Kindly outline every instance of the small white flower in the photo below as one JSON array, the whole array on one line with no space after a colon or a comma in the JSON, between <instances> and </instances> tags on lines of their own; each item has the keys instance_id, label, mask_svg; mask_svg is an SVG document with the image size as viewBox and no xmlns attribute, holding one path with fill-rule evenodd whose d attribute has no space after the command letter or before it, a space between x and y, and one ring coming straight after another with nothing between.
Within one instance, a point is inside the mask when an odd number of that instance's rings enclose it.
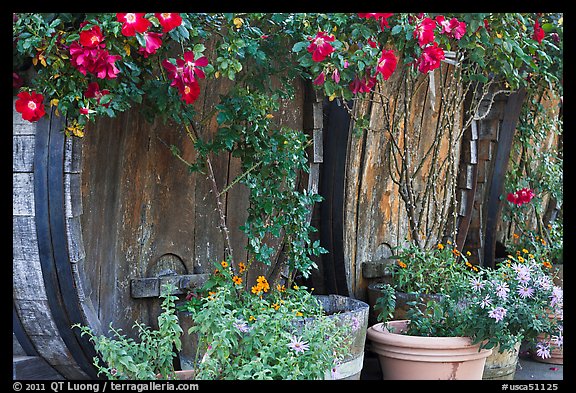
<instances>
[{"instance_id":1,"label":"small white flower","mask_svg":"<svg viewBox=\"0 0 576 393\"><path fill-rule=\"evenodd\" d=\"M301 341L301 339L294 336L292 336L288 345L288 347L297 353L301 353L308 350L309 349L309 345L306 341Z\"/></svg>"},{"instance_id":2,"label":"small white flower","mask_svg":"<svg viewBox=\"0 0 576 393\"><path fill-rule=\"evenodd\" d=\"M534 294L534 290L532 287L520 286L517 291L517 292L521 298L525 299L526 298L532 298L533 294Z\"/></svg>"},{"instance_id":3,"label":"small white flower","mask_svg":"<svg viewBox=\"0 0 576 393\"><path fill-rule=\"evenodd\" d=\"M536 353L538 357L545 359L550 358L551 356L550 352L550 348L548 344L541 342L540 341L537 345L536 349Z\"/></svg>"}]
</instances>

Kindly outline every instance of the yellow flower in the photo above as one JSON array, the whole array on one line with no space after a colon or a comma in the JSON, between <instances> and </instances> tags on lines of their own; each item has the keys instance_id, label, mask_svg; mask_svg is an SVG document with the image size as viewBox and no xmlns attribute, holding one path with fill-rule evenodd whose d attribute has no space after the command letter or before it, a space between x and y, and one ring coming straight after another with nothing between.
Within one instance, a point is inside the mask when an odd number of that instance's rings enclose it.
<instances>
[{"instance_id":1,"label":"yellow flower","mask_svg":"<svg viewBox=\"0 0 576 393\"><path fill-rule=\"evenodd\" d=\"M278 310L280 308L280 304L276 303L275 303L271 306L274 310Z\"/></svg>"},{"instance_id":2,"label":"yellow flower","mask_svg":"<svg viewBox=\"0 0 576 393\"><path fill-rule=\"evenodd\" d=\"M519 256L518 257L518 261L520 262L524 262L525 260L523 257Z\"/></svg>"},{"instance_id":3,"label":"yellow flower","mask_svg":"<svg viewBox=\"0 0 576 393\"><path fill-rule=\"evenodd\" d=\"M534 259L534 255L532 254L528 254L528 257L532 259Z\"/></svg>"},{"instance_id":4,"label":"yellow flower","mask_svg":"<svg viewBox=\"0 0 576 393\"><path fill-rule=\"evenodd\" d=\"M233 19L233 23L237 29L240 29L244 22L242 18L237 17Z\"/></svg>"},{"instance_id":5,"label":"yellow flower","mask_svg":"<svg viewBox=\"0 0 576 393\"><path fill-rule=\"evenodd\" d=\"M227 261L223 261L220 263L223 268L227 268L229 265Z\"/></svg>"},{"instance_id":6,"label":"yellow flower","mask_svg":"<svg viewBox=\"0 0 576 393\"><path fill-rule=\"evenodd\" d=\"M303 313L299 311L296 311L296 316L299 317L303 316Z\"/></svg>"},{"instance_id":7,"label":"yellow flower","mask_svg":"<svg viewBox=\"0 0 576 393\"><path fill-rule=\"evenodd\" d=\"M285 292L286 290L285 286L283 285L278 284L277 283L276 288L279 292Z\"/></svg>"},{"instance_id":8,"label":"yellow flower","mask_svg":"<svg viewBox=\"0 0 576 393\"><path fill-rule=\"evenodd\" d=\"M295 284L293 287L294 290L298 290L300 288Z\"/></svg>"},{"instance_id":9,"label":"yellow flower","mask_svg":"<svg viewBox=\"0 0 576 393\"><path fill-rule=\"evenodd\" d=\"M240 262L238 266L239 268L239 273L244 273L242 272L246 271L246 265L242 262Z\"/></svg>"},{"instance_id":10,"label":"yellow flower","mask_svg":"<svg viewBox=\"0 0 576 393\"><path fill-rule=\"evenodd\" d=\"M444 249L444 245L441 243L440 242L437 246L437 247L439 250L443 250Z\"/></svg>"},{"instance_id":11,"label":"yellow flower","mask_svg":"<svg viewBox=\"0 0 576 393\"><path fill-rule=\"evenodd\" d=\"M466 254L467 256L471 256L472 255L470 251L467 251Z\"/></svg>"},{"instance_id":12,"label":"yellow flower","mask_svg":"<svg viewBox=\"0 0 576 393\"><path fill-rule=\"evenodd\" d=\"M242 284L242 279L239 277L235 275L232 279L235 284L238 285Z\"/></svg>"},{"instance_id":13,"label":"yellow flower","mask_svg":"<svg viewBox=\"0 0 576 393\"><path fill-rule=\"evenodd\" d=\"M270 119L274 118L273 114L266 114L266 116L264 116L268 119Z\"/></svg>"},{"instance_id":14,"label":"yellow flower","mask_svg":"<svg viewBox=\"0 0 576 393\"><path fill-rule=\"evenodd\" d=\"M527 249L523 248L522 251L524 253L528 253L529 251Z\"/></svg>"},{"instance_id":15,"label":"yellow flower","mask_svg":"<svg viewBox=\"0 0 576 393\"><path fill-rule=\"evenodd\" d=\"M72 132L72 134L78 137L83 137L84 135L84 127L81 125L75 120L73 120L70 125L66 128L66 130Z\"/></svg>"},{"instance_id":16,"label":"yellow flower","mask_svg":"<svg viewBox=\"0 0 576 393\"><path fill-rule=\"evenodd\" d=\"M447 240L447 244L451 245L453 243L449 240Z\"/></svg>"},{"instance_id":17,"label":"yellow flower","mask_svg":"<svg viewBox=\"0 0 576 393\"><path fill-rule=\"evenodd\" d=\"M257 319L255 317L251 315L249 318L249 321L254 321Z\"/></svg>"}]
</instances>

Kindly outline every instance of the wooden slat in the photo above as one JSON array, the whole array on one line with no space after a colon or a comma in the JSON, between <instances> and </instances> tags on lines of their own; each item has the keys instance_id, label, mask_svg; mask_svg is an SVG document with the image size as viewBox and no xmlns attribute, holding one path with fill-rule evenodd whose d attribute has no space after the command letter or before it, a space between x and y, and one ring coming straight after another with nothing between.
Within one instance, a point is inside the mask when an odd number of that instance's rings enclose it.
<instances>
[{"instance_id":1,"label":"wooden slat","mask_svg":"<svg viewBox=\"0 0 576 393\"><path fill-rule=\"evenodd\" d=\"M34 143L34 135L19 135L17 136L13 136L13 172L33 172Z\"/></svg>"},{"instance_id":2,"label":"wooden slat","mask_svg":"<svg viewBox=\"0 0 576 393\"><path fill-rule=\"evenodd\" d=\"M507 102L502 123L496 156L494 159L494 164L489 194L486 204L487 205L485 238L483 266L495 267L495 257L497 226L500 219L501 206L502 206L501 200L509 158L516 126L526 95L525 89L522 89L510 95Z\"/></svg>"},{"instance_id":3,"label":"wooden slat","mask_svg":"<svg viewBox=\"0 0 576 393\"><path fill-rule=\"evenodd\" d=\"M13 356L13 380L63 380L65 379L42 358L37 356Z\"/></svg>"},{"instance_id":4,"label":"wooden slat","mask_svg":"<svg viewBox=\"0 0 576 393\"><path fill-rule=\"evenodd\" d=\"M23 173L13 173L13 216L34 216L35 206L34 198L32 197L33 193L34 174L25 172Z\"/></svg>"}]
</instances>

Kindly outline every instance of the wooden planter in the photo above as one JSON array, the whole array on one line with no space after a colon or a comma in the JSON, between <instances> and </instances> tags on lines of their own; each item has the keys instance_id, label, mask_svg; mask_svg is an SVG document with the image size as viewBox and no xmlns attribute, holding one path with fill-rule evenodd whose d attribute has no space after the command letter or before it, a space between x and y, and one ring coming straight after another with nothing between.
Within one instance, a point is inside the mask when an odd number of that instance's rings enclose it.
<instances>
[{"instance_id":1,"label":"wooden planter","mask_svg":"<svg viewBox=\"0 0 576 393\"><path fill-rule=\"evenodd\" d=\"M487 357L485 365L482 379L491 380L513 380L515 375L517 365L519 357L519 353L521 342L518 342L512 350L501 352L498 351L498 347L493 348L492 354Z\"/></svg>"},{"instance_id":2,"label":"wooden planter","mask_svg":"<svg viewBox=\"0 0 576 393\"><path fill-rule=\"evenodd\" d=\"M337 367L326 372L325 379L332 380L359 380L363 366L364 352L369 313L369 305L359 300L344 296L336 295L316 295L317 299L321 302L326 313L330 315L330 318L336 318L340 323L353 324L356 328L349 331L352 344L350 352Z\"/></svg>"},{"instance_id":3,"label":"wooden planter","mask_svg":"<svg viewBox=\"0 0 576 393\"><path fill-rule=\"evenodd\" d=\"M492 352L491 348L479 350L479 344L471 345L472 339L465 337L431 337L409 336L405 334L409 321L403 320L389 321L386 325L379 323L367 329L367 337L371 341L370 350L378 354L384 380L481 380L487 356L488 357Z\"/></svg>"}]
</instances>

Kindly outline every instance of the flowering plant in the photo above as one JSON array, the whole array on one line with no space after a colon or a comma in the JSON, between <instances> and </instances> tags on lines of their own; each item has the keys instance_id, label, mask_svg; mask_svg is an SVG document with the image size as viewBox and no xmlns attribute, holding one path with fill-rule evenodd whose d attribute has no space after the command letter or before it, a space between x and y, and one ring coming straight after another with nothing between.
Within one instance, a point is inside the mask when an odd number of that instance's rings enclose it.
<instances>
[{"instance_id":1,"label":"flowering plant","mask_svg":"<svg viewBox=\"0 0 576 393\"><path fill-rule=\"evenodd\" d=\"M360 329L360 322L351 318L334 318L326 315L320 302L305 287L277 285L272 288L264 276L259 276L248 292L244 286L247 270L243 262L235 269L226 261L222 261L202 288L190 293L185 303L181 305L181 310L188 311L194 324L188 332L197 336L196 357L192 363L197 379L323 379L327 376L335 377L336 367L346 356L352 343L348 331Z\"/></svg>"},{"instance_id":2,"label":"flowering plant","mask_svg":"<svg viewBox=\"0 0 576 393\"><path fill-rule=\"evenodd\" d=\"M450 241L439 243L433 248L423 249L413 242L409 242L406 246L399 247L397 254L389 258L398 260L388 271L391 276L394 288L398 291L407 293L430 294L444 293L460 280L462 275L465 270L477 268L468 262L465 256Z\"/></svg>"},{"instance_id":3,"label":"flowering plant","mask_svg":"<svg viewBox=\"0 0 576 393\"><path fill-rule=\"evenodd\" d=\"M554 286L548 264L536 260L532 254L528 253L524 256L510 256L495 269L473 266L475 269L455 269L450 281L450 286L443 288L441 298L434 302L428 301L423 308L418 301L412 303L406 318L411 320L407 334L427 336L465 336L470 337L484 348L492 348L499 344L498 350L502 352L510 349L523 340L529 341L536 346L538 355L545 358L550 356L550 345L562 346L563 292L561 288ZM379 303L389 306L381 311L379 320L388 320L394 305L391 291L384 291L387 298ZM546 337L543 341L535 342L539 335Z\"/></svg>"},{"instance_id":4,"label":"flowering plant","mask_svg":"<svg viewBox=\"0 0 576 393\"><path fill-rule=\"evenodd\" d=\"M144 380L165 378L170 379L176 379L173 362L182 345L181 338L183 331L180 325L176 307L177 297L171 294L174 289L173 285L167 284L162 287L160 296L163 300L161 304L162 311L158 318L158 329L152 329L148 326L135 322L134 327L138 332L138 341L126 335L120 330L110 326L112 336L102 335L96 335L91 327L75 324L71 327L80 329L81 336L88 335L100 357L93 357L94 364L98 371L98 375L102 374L112 380Z\"/></svg>"},{"instance_id":5,"label":"flowering plant","mask_svg":"<svg viewBox=\"0 0 576 393\"><path fill-rule=\"evenodd\" d=\"M507 260L501 262L497 269L482 268L476 276L470 278L469 285L462 293L460 300L466 299L461 319L464 324L476 330L473 336L479 341L484 341L484 346L490 348L498 344L502 350L510 349L517 343L524 340L536 345L537 355L545 358L550 357L550 345L561 347L563 343L563 290L553 284L549 263L536 260L533 254L528 253L516 256L509 255ZM536 342L538 335L545 335L545 340Z\"/></svg>"}]
</instances>

